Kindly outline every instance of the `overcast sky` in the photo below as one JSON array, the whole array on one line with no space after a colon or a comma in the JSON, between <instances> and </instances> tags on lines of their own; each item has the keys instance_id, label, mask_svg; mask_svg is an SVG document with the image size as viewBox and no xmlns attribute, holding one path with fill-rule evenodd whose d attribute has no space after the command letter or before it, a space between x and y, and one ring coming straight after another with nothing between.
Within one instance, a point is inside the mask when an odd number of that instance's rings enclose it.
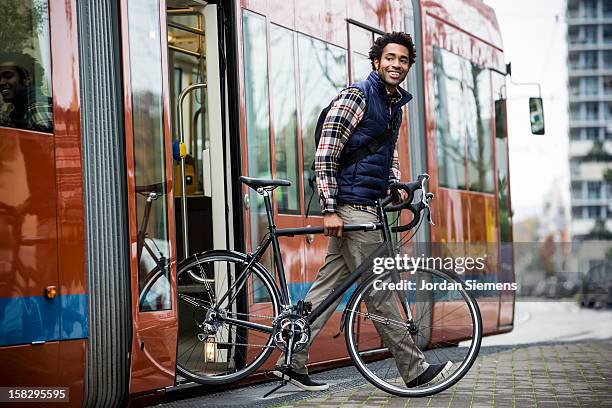
<instances>
[{"instance_id":1,"label":"overcast sky","mask_svg":"<svg viewBox=\"0 0 612 408\"><path fill-rule=\"evenodd\" d=\"M553 189L560 189L565 203L569 203L568 123L567 106L566 31L564 11L565 0L485 0L496 12L502 35L506 62L512 62L512 82L537 82L541 83L544 105L546 132L544 136L532 135L530 131L528 100L529 96L537 96L537 86L518 86L511 84L508 77L508 116L512 205L515 212L515 222L541 213L545 200Z\"/></svg>"}]
</instances>

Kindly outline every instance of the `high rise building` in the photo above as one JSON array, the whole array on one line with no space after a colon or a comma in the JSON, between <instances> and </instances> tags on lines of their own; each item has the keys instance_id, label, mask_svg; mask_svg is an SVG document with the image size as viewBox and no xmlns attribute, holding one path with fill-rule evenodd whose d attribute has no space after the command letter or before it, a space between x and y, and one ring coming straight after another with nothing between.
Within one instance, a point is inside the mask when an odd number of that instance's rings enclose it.
<instances>
[{"instance_id":1,"label":"high rise building","mask_svg":"<svg viewBox=\"0 0 612 408\"><path fill-rule=\"evenodd\" d=\"M567 0L566 21L567 21L569 106L569 143L572 213L571 231L574 241L602 240L612 240L612 0ZM591 265L598 259L591 259L587 262ZM605 257L605 253L595 257Z\"/></svg>"}]
</instances>

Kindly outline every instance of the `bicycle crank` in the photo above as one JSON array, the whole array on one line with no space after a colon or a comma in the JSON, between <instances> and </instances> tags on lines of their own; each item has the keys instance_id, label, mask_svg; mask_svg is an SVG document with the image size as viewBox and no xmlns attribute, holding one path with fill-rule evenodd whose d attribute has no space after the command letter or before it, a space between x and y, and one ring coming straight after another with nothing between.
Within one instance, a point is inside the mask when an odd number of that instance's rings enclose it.
<instances>
[{"instance_id":1,"label":"bicycle crank","mask_svg":"<svg viewBox=\"0 0 612 408\"><path fill-rule=\"evenodd\" d=\"M311 332L309 324L305 321L303 317L296 314L286 314L278 317L273 323L273 338L276 346L284 352L287 352L291 332L293 332L292 352L302 351L307 345L311 336Z\"/></svg>"}]
</instances>

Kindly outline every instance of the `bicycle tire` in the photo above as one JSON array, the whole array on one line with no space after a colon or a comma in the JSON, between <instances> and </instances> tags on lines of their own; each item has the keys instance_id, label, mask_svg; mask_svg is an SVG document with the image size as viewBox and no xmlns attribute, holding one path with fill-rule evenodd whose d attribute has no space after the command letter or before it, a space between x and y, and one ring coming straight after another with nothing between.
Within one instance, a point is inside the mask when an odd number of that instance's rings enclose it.
<instances>
[{"instance_id":1,"label":"bicycle tire","mask_svg":"<svg viewBox=\"0 0 612 408\"><path fill-rule=\"evenodd\" d=\"M407 293L394 291L399 294L386 300L395 299L396 309L403 319L384 321L384 316L369 315L365 303L368 296L386 296L382 294L374 294L376 280L397 282L397 277L393 280L389 272L369 277L356 290L346 306L344 323L346 344L350 357L361 374L376 387L388 393L402 397L423 397L433 395L449 388L459 381L469 370L478 356L483 333L482 320L478 305L471 293L467 291L459 276L453 272L419 269L415 276L415 285L425 282L438 282L443 281L459 284L461 289L456 289L456 294L450 296L443 290L432 291L428 294L416 292L408 295L412 313L419 309L419 300L436 304L430 308L431 313L425 312L420 316L413 316L419 332L415 334L409 334L405 321L406 316L397 300ZM418 387L408 388L393 357L384 359L372 359L372 349L377 340L372 332L378 335L380 357L389 356L389 348L385 348L375 324L394 325L396 331L404 331L403 339L409 336L413 342L404 344L419 344L419 334L429 341L428 336L434 333L438 336L446 336L449 341L434 339L436 347L423 352L429 363L444 363L448 357L453 363L448 374L441 380ZM437 309L445 309L447 304L454 307L450 314L440 313ZM468 346L456 347L459 341L468 342ZM455 320L466 322L463 326L456 324L449 324ZM447 351L439 346L448 345ZM373 323L366 327L368 319ZM400 275L400 281L404 280L404 275ZM434 325L440 320L439 328ZM444 356L440 359L440 350ZM447 328L442 330L445 323Z\"/></svg>"},{"instance_id":2,"label":"bicycle tire","mask_svg":"<svg viewBox=\"0 0 612 408\"><path fill-rule=\"evenodd\" d=\"M177 371L182 377L201 384L216 385L231 383L246 377L262 365L274 349L272 334L250 330L219 319L211 321L219 326L215 335L207 331L204 321L210 310L220 310L235 319L248 321L260 319L256 322L272 326L272 320L280 313L280 297L278 289L272 277L260 263L254 263L249 271L252 275L232 302L224 301L222 305L217 304L230 286L229 281L237 276L236 272L248 263L246 255L232 251L217 250L193 255L179 264L177 275L179 330L177 346ZM215 355L211 363L206 347L212 337L214 345ZM256 309L270 311L265 315L255 311ZM210 288L210 279L214 280L214 288ZM206 340L199 339L198 335L206 336ZM260 279L258 284L253 283L255 278Z\"/></svg>"},{"instance_id":3,"label":"bicycle tire","mask_svg":"<svg viewBox=\"0 0 612 408\"><path fill-rule=\"evenodd\" d=\"M167 307L158 307L150 306L153 302L147 299L151 294L155 292L153 288L161 282L164 283L168 286L167 290L163 290L164 297L168 298L168 304L169 302L169 277L166 271L162 270L156 265L147 275L143 284L139 291L139 311L144 312L169 309L169 303ZM161 277L163 280L159 281Z\"/></svg>"}]
</instances>

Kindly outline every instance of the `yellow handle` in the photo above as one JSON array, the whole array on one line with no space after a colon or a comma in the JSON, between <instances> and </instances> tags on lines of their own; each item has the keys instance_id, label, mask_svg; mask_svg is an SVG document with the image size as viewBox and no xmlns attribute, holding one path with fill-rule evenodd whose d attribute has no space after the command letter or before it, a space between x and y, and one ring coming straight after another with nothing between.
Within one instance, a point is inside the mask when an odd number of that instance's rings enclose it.
<instances>
[{"instance_id":1,"label":"yellow handle","mask_svg":"<svg viewBox=\"0 0 612 408\"><path fill-rule=\"evenodd\" d=\"M186 154L186 147L185 143L180 142L182 143L179 144L179 148L180 156L181 158L185 158Z\"/></svg>"}]
</instances>

